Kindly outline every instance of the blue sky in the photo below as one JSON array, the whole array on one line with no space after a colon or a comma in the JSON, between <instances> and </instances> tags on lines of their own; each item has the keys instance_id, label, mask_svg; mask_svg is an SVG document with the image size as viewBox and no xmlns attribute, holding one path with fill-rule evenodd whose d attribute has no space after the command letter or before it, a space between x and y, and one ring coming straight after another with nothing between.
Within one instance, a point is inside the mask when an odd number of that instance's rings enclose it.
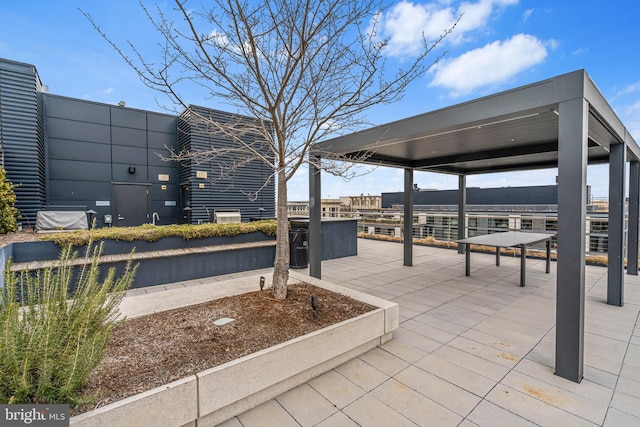
<instances>
[{"instance_id":1,"label":"blue sky","mask_svg":"<svg viewBox=\"0 0 640 427\"><path fill-rule=\"evenodd\" d=\"M377 106L366 113L370 123L380 124L419 114L583 68L587 71L635 139L640 142L640 29L637 21L640 5L636 0L609 1L495 0L472 0L466 1L395 1L380 20L384 35L390 37L389 59L400 63L415 50L423 32L428 38L438 35L463 11L464 16L442 47L448 51L443 61L410 85L404 98L395 104ZM153 48L150 27L136 0L93 1L89 0L3 0L0 5L0 57L35 65L43 82L54 94L114 104L123 99L129 107L162 111L156 101L158 94L144 86L136 75L90 25L77 8L90 13L106 33L120 43L130 40L145 48ZM378 167L375 171L346 182L339 178L323 177L323 198L403 190L403 170ZM468 177L468 186L485 187L554 184L556 170L517 172ZM457 187L457 177L439 174L415 173L415 182L422 188L448 189ZM595 197L607 197L607 166L595 166L588 169L588 181ZM304 200L308 198L308 179L306 171L302 171L289 182L289 200ZM190 102L215 108L227 109L198 93L189 95Z\"/></svg>"}]
</instances>

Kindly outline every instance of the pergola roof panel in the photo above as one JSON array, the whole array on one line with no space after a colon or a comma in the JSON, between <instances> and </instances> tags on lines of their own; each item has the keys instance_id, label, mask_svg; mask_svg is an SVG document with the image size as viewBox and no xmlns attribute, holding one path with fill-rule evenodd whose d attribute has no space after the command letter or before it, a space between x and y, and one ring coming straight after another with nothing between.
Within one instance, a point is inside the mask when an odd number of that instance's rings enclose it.
<instances>
[{"instance_id":1,"label":"pergola roof panel","mask_svg":"<svg viewBox=\"0 0 640 427\"><path fill-rule=\"evenodd\" d=\"M589 146L588 153L590 163L607 162L610 144L626 143L633 158L640 153L635 143L583 69L575 72L465 103L390 123L316 144L313 151L322 157L323 153L337 154L360 162L438 172L466 175L502 171L524 170L553 167L557 167L558 143L559 103L587 96L591 100L588 127Z\"/></svg>"}]
</instances>

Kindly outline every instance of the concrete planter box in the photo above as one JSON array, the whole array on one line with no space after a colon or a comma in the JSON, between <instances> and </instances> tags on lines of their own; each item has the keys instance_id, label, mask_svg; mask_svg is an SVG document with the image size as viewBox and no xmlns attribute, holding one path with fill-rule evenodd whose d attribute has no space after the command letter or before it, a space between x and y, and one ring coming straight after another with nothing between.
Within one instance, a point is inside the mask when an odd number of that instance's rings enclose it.
<instances>
[{"instance_id":1,"label":"concrete planter box","mask_svg":"<svg viewBox=\"0 0 640 427\"><path fill-rule=\"evenodd\" d=\"M101 426L213 426L259 405L389 340L392 331L398 327L399 313L397 304L329 283L291 272L291 281L305 281L349 296L379 308L360 316L297 338L261 351L97 409L71 418L71 425L76 427ZM189 299L179 299L171 308L166 301L173 299L171 295L164 295L165 306L159 308L152 304L150 310L162 310L255 290L258 282L258 276L230 281L193 294ZM122 312L131 317L148 313L136 311L135 307L147 306L143 300L135 298L154 298L154 293L123 301Z\"/></svg>"},{"instance_id":2,"label":"concrete planter box","mask_svg":"<svg viewBox=\"0 0 640 427\"><path fill-rule=\"evenodd\" d=\"M275 237L266 235L262 232L253 232L230 237L217 237L187 240L177 237L167 237L154 242L139 240L131 242L105 240L101 262L103 274L111 267L115 267L117 276L121 274L125 267L131 251L135 248L133 260L140 265L132 287L137 288L177 282L264 268L272 267L275 254ZM0 251L0 261L12 257L14 263L13 270L44 268L59 257L61 247L50 241L15 243ZM86 246L76 248L81 257L86 251ZM5 282L0 281L0 287Z\"/></svg>"}]
</instances>

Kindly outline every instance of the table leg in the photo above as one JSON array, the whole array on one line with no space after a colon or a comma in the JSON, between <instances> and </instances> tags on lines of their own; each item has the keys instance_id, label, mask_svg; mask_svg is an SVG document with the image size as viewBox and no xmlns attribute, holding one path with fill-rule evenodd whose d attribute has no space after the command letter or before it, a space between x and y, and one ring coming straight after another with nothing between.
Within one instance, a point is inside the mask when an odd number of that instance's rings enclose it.
<instances>
[{"instance_id":1,"label":"table leg","mask_svg":"<svg viewBox=\"0 0 640 427\"><path fill-rule=\"evenodd\" d=\"M496 247L496 266L500 266L500 247Z\"/></svg>"},{"instance_id":2,"label":"table leg","mask_svg":"<svg viewBox=\"0 0 640 427\"><path fill-rule=\"evenodd\" d=\"M551 241L550 239L546 241L546 273L548 274L550 273L550 269L551 249Z\"/></svg>"},{"instance_id":3,"label":"table leg","mask_svg":"<svg viewBox=\"0 0 640 427\"><path fill-rule=\"evenodd\" d=\"M520 245L521 253L521 263L520 282L520 286L523 287L525 286L526 274L526 246L523 244Z\"/></svg>"},{"instance_id":4,"label":"table leg","mask_svg":"<svg viewBox=\"0 0 640 427\"><path fill-rule=\"evenodd\" d=\"M466 276L470 276L470 254L471 252L469 243L465 243L465 274Z\"/></svg>"}]
</instances>

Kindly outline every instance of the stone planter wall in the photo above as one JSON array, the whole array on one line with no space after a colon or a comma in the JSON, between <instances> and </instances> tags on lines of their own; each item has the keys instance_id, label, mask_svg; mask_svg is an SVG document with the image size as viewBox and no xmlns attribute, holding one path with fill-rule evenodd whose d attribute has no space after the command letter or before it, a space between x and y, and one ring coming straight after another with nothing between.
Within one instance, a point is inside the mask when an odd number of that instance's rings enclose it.
<instances>
[{"instance_id":1,"label":"stone planter wall","mask_svg":"<svg viewBox=\"0 0 640 427\"><path fill-rule=\"evenodd\" d=\"M129 426L213 426L269 400L391 339L391 332L398 327L399 315L398 305L381 299L292 272L291 281L306 281L350 296L379 308L360 316L210 369L123 400L71 418L71 425L77 427L108 425ZM132 297L124 301L121 309L126 315L145 315L135 307L150 307L156 311L192 304L229 295L255 290L258 276L231 281L196 291L188 298L172 291ZM160 307L152 302L153 297L163 302Z\"/></svg>"}]
</instances>

